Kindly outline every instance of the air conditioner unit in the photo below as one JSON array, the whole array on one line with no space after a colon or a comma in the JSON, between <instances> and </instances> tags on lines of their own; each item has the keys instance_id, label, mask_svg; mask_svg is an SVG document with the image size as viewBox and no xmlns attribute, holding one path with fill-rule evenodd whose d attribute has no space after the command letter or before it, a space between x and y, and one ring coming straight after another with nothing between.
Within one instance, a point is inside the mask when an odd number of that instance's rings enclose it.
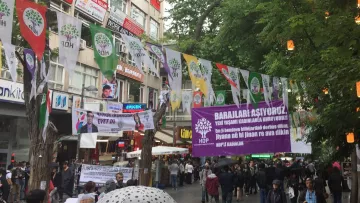
<instances>
[{"instance_id":1,"label":"air conditioner unit","mask_svg":"<svg viewBox=\"0 0 360 203\"><path fill-rule=\"evenodd\" d=\"M80 50L84 50L86 47L86 40L81 39L80 42Z\"/></svg>"},{"instance_id":2,"label":"air conditioner unit","mask_svg":"<svg viewBox=\"0 0 360 203\"><path fill-rule=\"evenodd\" d=\"M125 53L126 53L127 49L126 51L126 47L123 43L122 46L119 47L121 47L120 52Z\"/></svg>"}]
</instances>

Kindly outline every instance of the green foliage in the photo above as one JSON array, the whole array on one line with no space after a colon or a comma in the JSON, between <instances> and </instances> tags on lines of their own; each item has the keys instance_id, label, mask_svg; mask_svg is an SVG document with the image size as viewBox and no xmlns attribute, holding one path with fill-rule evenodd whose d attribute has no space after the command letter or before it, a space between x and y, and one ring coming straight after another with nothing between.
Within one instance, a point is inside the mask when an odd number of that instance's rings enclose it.
<instances>
[{"instance_id":1,"label":"green foliage","mask_svg":"<svg viewBox=\"0 0 360 203\"><path fill-rule=\"evenodd\" d=\"M353 148L352 144L346 143L345 132L354 131L359 138L360 113L355 111L360 105L360 101L356 96L355 82L360 79L359 62L360 39L360 26L355 23L354 19L358 14L356 2L352 0L337 1L321 0L223 0L221 5L213 10L206 20L199 39L195 41L193 36L198 18L212 2L207 0L169 0L175 6L170 11L173 22L169 35L176 39L181 51L186 51L189 46L196 45L191 54L198 57L240 68L269 74L274 76L287 77L297 81L300 88L300 82L306 82L306 90L301 90L299 94L290 93L289 102L292 110L300 107L305 110L312 110L319 115L317 120L307 124L311 128L307 139L313 143L315 155L325 151L328 155L327 160L348 156ZM214 66L212 81L214 90L230 90L228 83ZM286 44L289 39L295 42L295 51L287 51ZM325 87L329 89L329 94L325 95L322 91ZM330 14L328 18L324 18L326 10ZM226 95L228 99L232 95ZM338 146L340 150L335 150Z\"/></svg>"}]
</instances>

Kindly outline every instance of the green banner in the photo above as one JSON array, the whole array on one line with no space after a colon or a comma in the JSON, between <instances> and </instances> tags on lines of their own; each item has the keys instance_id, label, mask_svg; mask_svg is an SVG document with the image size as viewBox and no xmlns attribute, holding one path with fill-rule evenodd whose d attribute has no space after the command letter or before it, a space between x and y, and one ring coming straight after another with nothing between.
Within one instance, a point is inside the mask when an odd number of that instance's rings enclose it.
<instances>
[{"instance_id":1,"label":"green banner","mask_svg":"<svg viewBox=\"0 0 360 203\"><path fill-rule=\"evenodd\" d=\"M248 82L248 86L250 90L251 101L254 108L257 108L258 106L259 100L260 102L262 97L261 88L261 83L262 83L261 79L261 75L258 73L254 72L250 72Z\"/></svg>"},{"instance_id":2,"label":"green banner","mask_svg":"<svg viewBox=\"0 0 360 203\"><path fill-rule=\"evenodd\" d=\"M92 37L92 42L94 51L95 59L102 73L108 80L112 80L118 61L115 52L115 47L113 43L112 33L108 30L94 24L90 24L90 29Z\"/></svg>"},{"instance_id":3,"label":"green banner","mask_svg":"<svg viewBox=\"0 0 360 203\"><path fill-rule=\"evenodd\" d=\"M222 91L216 91L215 93L216 97L216 101L215 105L218 106L223 106L225 103L225 96L226 94L225 90L220 90Z\"/></svg>"}]
</instances>

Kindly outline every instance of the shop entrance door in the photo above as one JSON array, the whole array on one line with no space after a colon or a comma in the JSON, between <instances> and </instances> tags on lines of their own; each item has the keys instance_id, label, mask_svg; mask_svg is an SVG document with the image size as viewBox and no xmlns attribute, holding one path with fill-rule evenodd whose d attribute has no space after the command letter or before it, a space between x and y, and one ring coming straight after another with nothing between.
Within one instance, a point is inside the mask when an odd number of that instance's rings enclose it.
<instances>
[{"instance_id":1,"label":"shop entrance door","mask_svg":"<svg viewBox=\"0 0 360 203\"><path fill-rule=\"evenodd\" d=\"M0 152L0 167L6 168L7 164L7 155L9 154Z\"/></svg>"}]
</instances>

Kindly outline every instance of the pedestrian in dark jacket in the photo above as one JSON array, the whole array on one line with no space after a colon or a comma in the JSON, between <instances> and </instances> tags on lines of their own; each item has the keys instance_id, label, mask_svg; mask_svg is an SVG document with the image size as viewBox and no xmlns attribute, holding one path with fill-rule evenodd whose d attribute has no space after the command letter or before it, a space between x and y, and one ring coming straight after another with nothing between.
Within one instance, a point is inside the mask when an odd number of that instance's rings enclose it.
<instances>
[{"instance_id":1,"label":"pedestrian in dark jacket","mask_svg":"<svg viewBox=\"0 0 360 203\"><path fill-rule=\"evenodd\" d=\"M313 185L313 181L311 178L307 178L305 182L306 184L306 189L301 192L299 196L298 203L305 203L303 202L312 203L314 202L319 203L326 203L326 201L324 195L325 194L320 193L315 191Z\"/></svg>"},{"instance_id":2,"label":"pedestrian in dark jacket","mask_svg":"<svg viewBox=\"0 0 360 203\"><path fill-rule=\"evenodd\" d=\"M65 199L71 197L72 197L73 191L74 179L74 175L70 168L69 169L68 163L66 160L63 164L63 170L61 174L62 182L62 191L60 194L60 199L63 199L63 195L65 195Z\"/></svg>"},{"instance_id":3,"label":"pedestrian in dark jacket","mask_svg":"<svg viewBox=\"0 0 360 203\"><path fill-rule=\"evenodd\" d=\"M267 192L266 194L267 190L266 174L265 171L265 164L261 163L260 165L259 163L259 170L256 175L256 181L260 189L260 203L264 203L266 202Z\"/></svg>"},{"instance_id":4,"label":"pedestrian in dark jacket","mask_svg":"<svg viewBox=\"0 0 360 203\"><path fill-rule=\"evenodd\" d=\"M213 198L215 199L215 203L219 203L219 193L218 189L219 185L219 181L218 177L214 174L209 174L211 175L208 175L206 180L205 185L207 191L211 198L211 199Z\"/></svg>"},{"instance_id":5,"label":"pedestrian in dark jacket","mask_svg":"<svg viewBox=\"0 0 360 203\"><path fill-rule=\"evenodd\" d=\"M274 180L273 183L273 190L269 191L268 196L267 194L267 199L266 203L287 203L287 201L285 193L281 190L280 191L280 187L281 181L279 180Z\"/></svg>"},{"instance_id":6,"label":"pedestrian in dark jacket","mask_svg":"<svg viewBox=\"0 0 360 203\"><path fill-rule=\"evenodd\" d=\"M241 201L243 197L243 189L245 181L244 173L242 167L238 167L237 171L236 169L235 178L236 195L236 197L237 201Z\"/></svg>"},{"instance_id":7,"label":"pedestrian in dark jacket","mask_svg":"<svg viewBox=\"0 0 360 203\"><path fill-rule=\"evenodd\" d=\"M225 203L231 203L232 201L232 194L234 187L234 176L233 174L229 172L229 167L227 166L224 167L224 172L221 173L219 177L219 181L221 185L222 193L222 202Z\"/></svg>"},{"instance_id":8,"label":"pedestrian in dark jacket","mask_svg":"<svg viewBox=\"0 0 360 203\"><path fill-rule=\"evenodd\" d=\"M294 192L292 197L290 197L290 199L291 203L296 203L297 201L297 200L299 193L299 179L296 174L295 172L292 172L290 176L289 183L288 181L289 185L289 188L290 186L293 190L293 192Z\"/></svg>"},{"instance_id":9,"label":"pedestrian in dark jacket","mask_svg":"<svg viewBox=\"0 0 360 203\"><path fill-rule=\"evenodd\" d=\"M6 179L6 170L4 168L0 168L0 189L2 193L2 198L6 203L8 200L8 199L10 192L10 185L9 185L7 180Z\"/></svg>"},{"instance_id":10,"label":"pedestrian in dark jacket","mask_svg":"<svg viewBox=\"0 0 360 203\"><path fill-rule=\"evenodd\" d=\"M342 179L343 179L340 173L340 171L336 166L335 168L334 166L333 171L329 178L328 182L331 193L332 192L334 200L334 203L341 203L342 195Z\"/></svg>"}]
</instances>

